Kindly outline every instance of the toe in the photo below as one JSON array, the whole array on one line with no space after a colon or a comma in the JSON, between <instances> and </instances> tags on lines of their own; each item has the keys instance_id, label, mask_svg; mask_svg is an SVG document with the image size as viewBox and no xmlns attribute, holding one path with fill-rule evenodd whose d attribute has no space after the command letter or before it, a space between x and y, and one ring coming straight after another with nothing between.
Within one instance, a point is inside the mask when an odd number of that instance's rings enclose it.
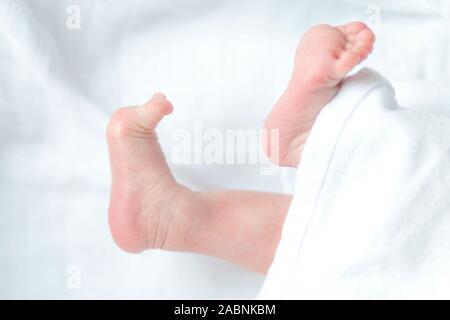
<instances>
[{"instance_id":1,"label":"toe","mask_svg":"<svg viewBox=\"0 0 450 320\"><path fill-rule=\"evenodd\" d=\"M352 50L348 50L343 52L340 57L336 63L334 67L334 74L336 78L342 78L346 76L346 74L350 72L352 68L358 64L362 59L360 55Z\"/></svg>"},{"instance_id":2,"label":"toe","mask_svg":"<svg viewBox=\"0 0 450 320\"><path fill-rule=\"evenodd\" d=\"M173 107L163 94L157 93L146 103L144 105L135 107L123 107L114 112L109 122L107 129L107 137L113 141L132 136L146 136L154 130L157 125L165 115L169 114L173 111Z\"/></svg>"},{"instance_id":3,"label":"toe","mask_svg":"<svg viewBox=\"0 0 450 320\"><path fill-rule=\"evenodd\" d=\"M336 27L337 29L345 35L347 42L342 53L334 66L336 74L338 77L346 75L355 66L365 59L371 52L373 48L373 44L375 40L375 36L371 30L363 22L353 22L348 24Z\"/></svg>"},{"instance_id":4,"label":"toe","mask_svg":"<svg viewBox=\"0 0 450 320\"><path fill-rule=\"evenodd\" d=\"M361 45L355 45L349 50L359 56L361 60L363 60L367 58L373 48Z\"/></svg>"},{"instance_id":5,"label":"toe","mask_svg":"<svg viewBox=\"0 0 450 320\"><path fill-rule=\"evenodd\" d=\"M158 117L159 115L163 116L169 114L173 111L173 107L169 100L168 100L164 94L160 93L155 93L152 97L147 103L143 105L143 108L153 113L153 115Z\"/></svg>"},{"instance_id":6,"label":"toe","mask_svg":"<svg viewBox=\"0 0 450 320\"><path fill-rule=\"evenodd\" d=\"M136 108L136 120L140 126L149 130L153 130L156 126L161 120L164 116L169 114L173 111L173 107L169 100L164 95L160 93L155 93L152 97L148 102L143 105Z\"/></svg>"},{"instance_id":7,"label":"toe","mask_svg":"<svg viewBox=\"0 0 450 320\"><path fill-rule=\"evenodd\" d=\"M357 22L353 22L343 25L337 27L340 31L347 35L356 34L363 30L369 29L367 25L362 22L356 21Z\"/></svg>"},{"instance_id":8,"label":"toe","mask_svg":"<svg viewBox=\"0 0 450 320\"><path fill-rule=\"evenodd\" d=\"M355 38L355 41L358 46L364 48L369 49L369 53L370 53L373 47L373 45L375 41L375 36L373 32L369 29L366 29L357 34Z\"/></svg>"},{"instance_id":9,"label":"toe","mask_svg":"<svg viewBox=\"0 0 450 320\"><path fill-rule=\"evenodd\" d=\"M364 59L369 55L373 48L373 45L375 38L374 34L368 29L366 29L357 34L355 38L355 41L352 47L352 50L360 55L362 59Z\"/></svg>"},{"instance_id":10,"label":"toe","mask_svg":"<svg viewBox=\"0 0 450 320\"><path fill-rule=\"evenodd\" d=\"M369 29L365 29L360 32L356 34L355 39L356 41L373 42L374 42L375 38L375 36L373 32Z\"/></svg>"},{"instance_id":11,"label":"toe","mask_svg":"<svg viewBox=\"0 0 450 320\"><path fill-rule=\"evenodd\" d=\"M336 28L341 31L346 37L347 41L346 49L358 47L359 48L363 47L364 48L370 48L373 44L375 40L375 36L373 32L362 22L353 22L346 25L340 26Z\"/></svg>"}]
</instances>

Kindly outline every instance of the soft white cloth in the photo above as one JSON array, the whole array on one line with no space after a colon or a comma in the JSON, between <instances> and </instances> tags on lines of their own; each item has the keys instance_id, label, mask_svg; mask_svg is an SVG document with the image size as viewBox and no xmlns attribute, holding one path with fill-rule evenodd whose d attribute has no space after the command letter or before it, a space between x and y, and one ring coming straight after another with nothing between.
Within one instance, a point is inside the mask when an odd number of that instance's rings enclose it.
<instances>
[{"instance_id":1,"label":"soft white cloth","mask_svg":"<svg viewBox=\"0 0 450 320\"><path fill-rule=\"evenodd\" d=\"M380 75L369 69L365 69L347 79L339 93L320 113L305 147L297 173L294 198L285 223L279 248L259 298L389 298L450 298L450 117L420 110L405 109L398 106L393 89Z\"/></svg>"}]
</instances>

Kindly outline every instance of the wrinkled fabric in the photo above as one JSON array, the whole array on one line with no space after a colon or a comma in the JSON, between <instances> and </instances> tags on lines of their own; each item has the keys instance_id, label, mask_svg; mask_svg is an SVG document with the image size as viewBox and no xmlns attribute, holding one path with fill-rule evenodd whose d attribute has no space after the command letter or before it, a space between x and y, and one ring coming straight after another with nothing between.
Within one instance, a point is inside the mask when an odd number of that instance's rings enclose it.
<instances>
[{"instance_id":1,"label":"wrinkled fabric","mask_svg":"<svg viewBox=\"0 0 450 320\"><path fill-rule=\"evenodd\" d=\"M320 113L308 139L297 171L293 201L284 225L281 241L260 298L345 299L450 298L450 117L429 111L399 108L392 86L373 70L364 69L346 80L337 95Z\"/></svg>"}]
</instances>

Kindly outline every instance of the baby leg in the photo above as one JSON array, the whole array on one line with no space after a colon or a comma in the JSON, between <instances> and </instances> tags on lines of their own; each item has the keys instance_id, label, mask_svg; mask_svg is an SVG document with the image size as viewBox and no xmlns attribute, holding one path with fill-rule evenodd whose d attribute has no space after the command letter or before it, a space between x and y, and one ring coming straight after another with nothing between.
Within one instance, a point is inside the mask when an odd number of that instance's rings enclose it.
<instances>
[{"instance_id":1,"label":"baby leg","mask_svg":"<svg viewBox=\"0 0 450 320\"><path fill-rule=\"evenodd\" d=\"M162 94L156 94L143 106L121 108L112 117L107 131L112 175L112 186L109 213L109 219L112 236L119 247L126 251L135 253L154 248L169 250L195 252L219 257L259 272L266 272L272 261L280 236L282 223L290 203L291 197L286 195L239 191L211 192L195 192L177 183L170 171L160 147L154 130L159 121L173 110L171 104Z\"/></svg>"}]
</instances>

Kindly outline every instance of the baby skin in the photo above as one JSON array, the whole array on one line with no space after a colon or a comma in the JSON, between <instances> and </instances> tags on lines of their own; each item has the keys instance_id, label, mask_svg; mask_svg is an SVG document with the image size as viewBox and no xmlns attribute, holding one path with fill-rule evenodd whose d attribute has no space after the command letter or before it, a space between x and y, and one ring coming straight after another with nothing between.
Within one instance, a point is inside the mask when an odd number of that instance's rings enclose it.
<instances>
[{"instance_id":1,"label":"baby skin","mask_svg":"<svg viewBox=\"0 0 450 320\"><path fill-rule=\"evenodd\" d=\"M199 253L221 258L258 272L265 273L271 265L277 245L280 239L282 227L291 199L288 195L246 191L195 192L178 183L170 171L157 139L155 128L162 118L172 112L173 106L163 94L156 93L148 102L140 106L120 108L111 118L107 131L112 177L112 186L109 210L109 223L113 238L119 247L128 252L137 253L150 249L158 249ZM370 54L375 38L369 28L360 21L340 26L318 25L307 31L298 44L292 75L286 90L281 96L266 120L264 129L279 129L279 147L273 149L270 143L263 146L268 157L277 165L297 167L305 142L319 112L336 95L342 81L350 71Z\"/></svg>"}]
</instances>

